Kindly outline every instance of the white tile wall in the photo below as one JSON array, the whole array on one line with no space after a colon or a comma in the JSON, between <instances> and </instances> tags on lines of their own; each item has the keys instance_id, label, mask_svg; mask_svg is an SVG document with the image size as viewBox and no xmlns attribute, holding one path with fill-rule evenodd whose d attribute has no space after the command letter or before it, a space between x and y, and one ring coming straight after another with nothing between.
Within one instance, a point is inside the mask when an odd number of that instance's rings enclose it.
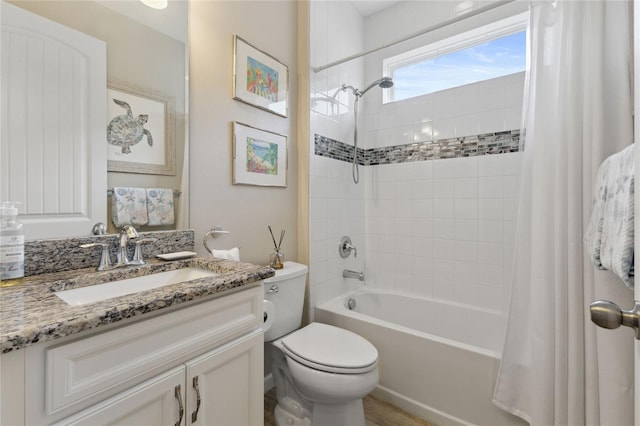
<instances>
[{"instance_id":1,"label":"white tile wall","mask_svg":"<svg viewBox=\"0 0 640 426\"><path fill-rule=\"evenodd\" d=\"M311 75L311 101L310 198L309 202L310 228L310 302L311 306L337 296L356 286L362 285L359 281L342 279L342 269L364 270L365 235L365 218L364 185L354 185L351 175L351 164L313 155L313 135L317 133L339 141L350 142L353 134L353 96L340 90L342 83L362 88L363 63L361 59ZM325 1L312 1L311 5L312 65L317 66L363 50L363 19L348 3ZM338 254L339 239L344 235L349 235L361 255L356 259L352 256L347 259L340 258ZM360 167L361 180L365 181L366 170ZM389 218L396 213L392 208Z\"/></svg>"},{"instance_id":2,"label":"white tile wall","mask_svg":"<svg viewBox=\"0 0 640 426\"><path fill-rule=\"evenodd\" d=\"M355 280L342 279L341 272L346 268L365 271L368 285L421 296L435 297L492 309L503 309L513 249L517 203L518 154L491 155L480 157L361 167L359 185L352 184L350 163L314 156L312 145L310 163L310 261L311 307L361 284ZM360 147L372 148L514 129L519 128L524 77L521 73L382 106L380 89L373 89L360 103ZM363 20L347 2L311 1L311 65L321 65L359 51L377 46L455 16L457 2L401 2L395 10L373 15ZM311 75L312 111L310 143L315 133L348 143L353 137L353 96L339 90L343 82L361 88L381 75L381 52ZM343 235L350 235L358 250L358 258L341 259L338 255L338 240Z\"/></svg>"},{"instance_id":3,"label":"white tile wall","mask_svg":"<svg viewBox=\"0 0 640 426\"><path fill-rule=\"evenodd\" d=\"M502 77L442 91L403 101L381 104L380 96L362 97L364 117L358 131L367 136L360 143L363 147L372 148L405 144L412 141L419 142L511 130L520 128L521 107L523 100L524 73L518 73L513 75Z\"/></svg>"},{"instance_id":4,"label":"white tile wall","mask_svg":"<svg viewBox=\"0 0 640 426\"><path fill-rule=\"evenodd\" d=\"M370 173L371 180L366 182L366 274L375 281L375 286L416 295L436 297L486 308L502 310L505 306L505 278L510 271L516 209L518 161L520 153L411 163L413 181L400 180L409 169L406 164L375 166L379 171ZM382 186L393 187L393 183L412 187L411 195L404 191L385 192L383 199L378 189ZM393 213L393 205L402 207L403 213ZM514 189L504 191L506 181ZM380 259L389 259L395 262L385 262Z\"/></svg>"}]
</instances>

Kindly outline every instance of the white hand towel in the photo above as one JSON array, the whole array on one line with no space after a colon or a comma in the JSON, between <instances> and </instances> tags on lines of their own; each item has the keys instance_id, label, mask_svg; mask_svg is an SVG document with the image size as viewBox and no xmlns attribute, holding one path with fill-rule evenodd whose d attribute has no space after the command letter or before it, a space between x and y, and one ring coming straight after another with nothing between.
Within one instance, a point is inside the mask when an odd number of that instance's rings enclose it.
<instances>
[{"instance_id":1,"label":"white hand towel","mask_svg":"<svg viewBox=\"0 0 640 426\"><path fill-rule=\"evenodd\" d=\"M228 250L219 250L213 249L212 254L214 257L229 260L240 261L239 250L238 246L233 248Z\"/></svg>"},{"instance_id":2,"label":"white hand towel","mask_svg":"<svg viewBox=\"0 0 640 426\"><path fill-rule=\"evenodd\" d=\"M634 145L633 144L620 152L609 157L601 165L596 179L592 214L585 237L588 252L596 268L613 271L628 287L633 288L634 284L633 270L634 240Z\"/></svg>"},{"instance_id":3,"label":"white hand towel","mask_svg":"<svg viewBox=\"0 0 640 426\"><path fill-rule=\"evenodd\" d=\"M169 225L173 224L175 219L174 208L174 197L173 190L165 188L148 188L146 190L148 217L148 223L150 226L163 225Z\"/></svg>"},{"instance_id":4,"label":"white hand towel","mask_svg":"<svg viewBox=\"0 0 640 426\"><path fill-rule=\"evenodd\" d=\"M147 204L147 196L144 188L120 187L114 187L112 198L112 221L116 227L121 227L128 224L135 225L145 225L148 223Z\"/></svg>"}]
</instances>

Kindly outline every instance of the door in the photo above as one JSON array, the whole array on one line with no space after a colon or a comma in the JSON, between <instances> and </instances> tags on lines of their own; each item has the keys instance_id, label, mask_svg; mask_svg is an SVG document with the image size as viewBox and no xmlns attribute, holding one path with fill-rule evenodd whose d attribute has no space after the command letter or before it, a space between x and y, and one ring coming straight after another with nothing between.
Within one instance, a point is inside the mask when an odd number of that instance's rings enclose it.
<instances>
[{"instance_id":1,"label":"door","mask_svg":"<svg viewBox=\"0 0 640 426\"><path fill-rule=\"evenodd\" d=\"M0 201L19 201L20 220L24 223L26 240L35 239L90 235L93 223L106 221L107 154L105 137L107 116L106 109L106 44L101 41L2 1L0 5L2 26L1 49L1 78Z\"/></svg>"},{"instance_id":2,"label":"door","mask_svg":"<svg viewBox=\"0 0 640 426\"><path fill-rule=\"evenodd\" d=\"M616 305L610 302L602 301L596 301L591 306L591 316L593 321L604 328L615 328L621 325L626 325L635 329L636 337L634 347L634 415L635 419L634 424L640 425L640 283L635 283L634 291L635 306L629 310L622 310ZM636 177L640 169L640 150L637 145L640 141L640 8L634 1L634 23L633 28L634 38L634 141L636 145L634 166ZM638 261L636 247L640 247L640 191L637 186L634 195L635 220L634 225L634 266Z\"/></svg>"},{"instance_id":3,"label":"door","mask_svg":"<svg viewBox=\"0 0 640 426\"><path fill-rule=\"evenodd\" d=\"M196 425L219 426L230 425L239 426L262 425L264 420L263 405L263 352L264 340L262 332L256 332L207 353L187 363L187 402L186 425Z\"/></svg>"},{"instance_id":4,"label":"door","mask_svg":"<svg viewBox=\"0 0 640 426\"><path fill-rule=\"evenodd\" d=\"M146 381L134 387L63 420L55 424L55 426L88 425L105 425L170 426L183 424L185 411L184 402L184 367L180 366Z\"/></svg>"},{"instance_id":5,"label":"door","mask_svg":"<svg viewBox=\"0 0 640 426\"><path fill-rule=\"evenodd\" d=\"M640 139L640 8L635 0L633 5L634 17L633 33L634 41L634 143L637 144ZM640 340L636 337L634 348L634 369L635 373L634 380L634 410L635 424L640 424ZM640 190L638 190L636 185L636 189L634 194L634 266L640 258L635 256L637 252L635 248L640 247ZM636 176L640 168L640 150L636 144L634 165ZM634 286L634 299L637 307L640 300L640 283ZM636 326L638 326L638 317L636 316ZM638 331L635 336L638 337Z\"/></svg>"}]
</instances>

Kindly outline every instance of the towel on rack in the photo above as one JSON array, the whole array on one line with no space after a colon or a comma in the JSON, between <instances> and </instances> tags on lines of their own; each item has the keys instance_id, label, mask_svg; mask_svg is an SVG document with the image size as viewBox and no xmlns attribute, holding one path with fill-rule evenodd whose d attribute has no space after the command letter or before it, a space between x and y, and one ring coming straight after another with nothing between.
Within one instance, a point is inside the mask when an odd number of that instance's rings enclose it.
<instances>
[{"instance_id":1,"label":"towel on rack","mask_svg":"<svg viewBox=\"0 0 640 426\"><path fill-rule=\"evenodd\" d=\"M175 219L174 208L174 193L172 189L162 188L148 188L146 190L148 217L148 222L149 226L165 225L169 225L173 224Z\"/></svg>"},{"instance_id":2,"label":"towel on rack","mask_svg":"<svg viewBox=\"0 0 640 426\"><path fill-rule=\"evenodd\" d=\"M239 254L239 250L238 246L228 250L218 250L214 249L212 250L212 254L214 257L229 260L239 261L240 259Z\"/></svg>"},{"instance_id":3,"label":"towel on rack","mask_svg":"<svg viewBox=\"0 0 640 426\"><path fill-rule=\"evenodd\" d=\"M147 196L144 188L124 187L114 187L112 198L112 221L116 227L121 227L128 224L135 225L145 225L148 223L147 204Z\"/></svg>"},{"instance_id":4,"label":"towel on rack","mask_svg":"<svg viewBox=\"0 0 640 426\"><path fill-rule=\"evenodd\" d=\"M634 144L607 158L601 165L597 174L594 187L592 213L585 235L585 243L590 257L594 265L598 268L612 271L631 289L634 285L634 265L633 260L634 250Z\"/></svg>"}]
</instances>

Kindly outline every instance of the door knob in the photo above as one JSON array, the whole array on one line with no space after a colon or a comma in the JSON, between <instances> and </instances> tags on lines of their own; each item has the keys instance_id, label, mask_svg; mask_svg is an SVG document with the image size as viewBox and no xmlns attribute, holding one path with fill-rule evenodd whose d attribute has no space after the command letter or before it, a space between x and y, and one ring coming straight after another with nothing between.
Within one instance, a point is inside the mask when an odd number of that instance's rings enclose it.
<instances>
[{"instance_id":1,"label":"door knob","mask_svg":"<svg viewBox=\"0 0 640 426\"><path fill-rule=\"evenodd\" d=\"M609 329L613 329L617 328L621 325L627 326L633 328L637 339L640 339L640 304L636 301L632 310L623 310L615 303L603 300L593 301L590 306L591 320L596 324L601 327Z\"/></svg>"}]
</instances>

